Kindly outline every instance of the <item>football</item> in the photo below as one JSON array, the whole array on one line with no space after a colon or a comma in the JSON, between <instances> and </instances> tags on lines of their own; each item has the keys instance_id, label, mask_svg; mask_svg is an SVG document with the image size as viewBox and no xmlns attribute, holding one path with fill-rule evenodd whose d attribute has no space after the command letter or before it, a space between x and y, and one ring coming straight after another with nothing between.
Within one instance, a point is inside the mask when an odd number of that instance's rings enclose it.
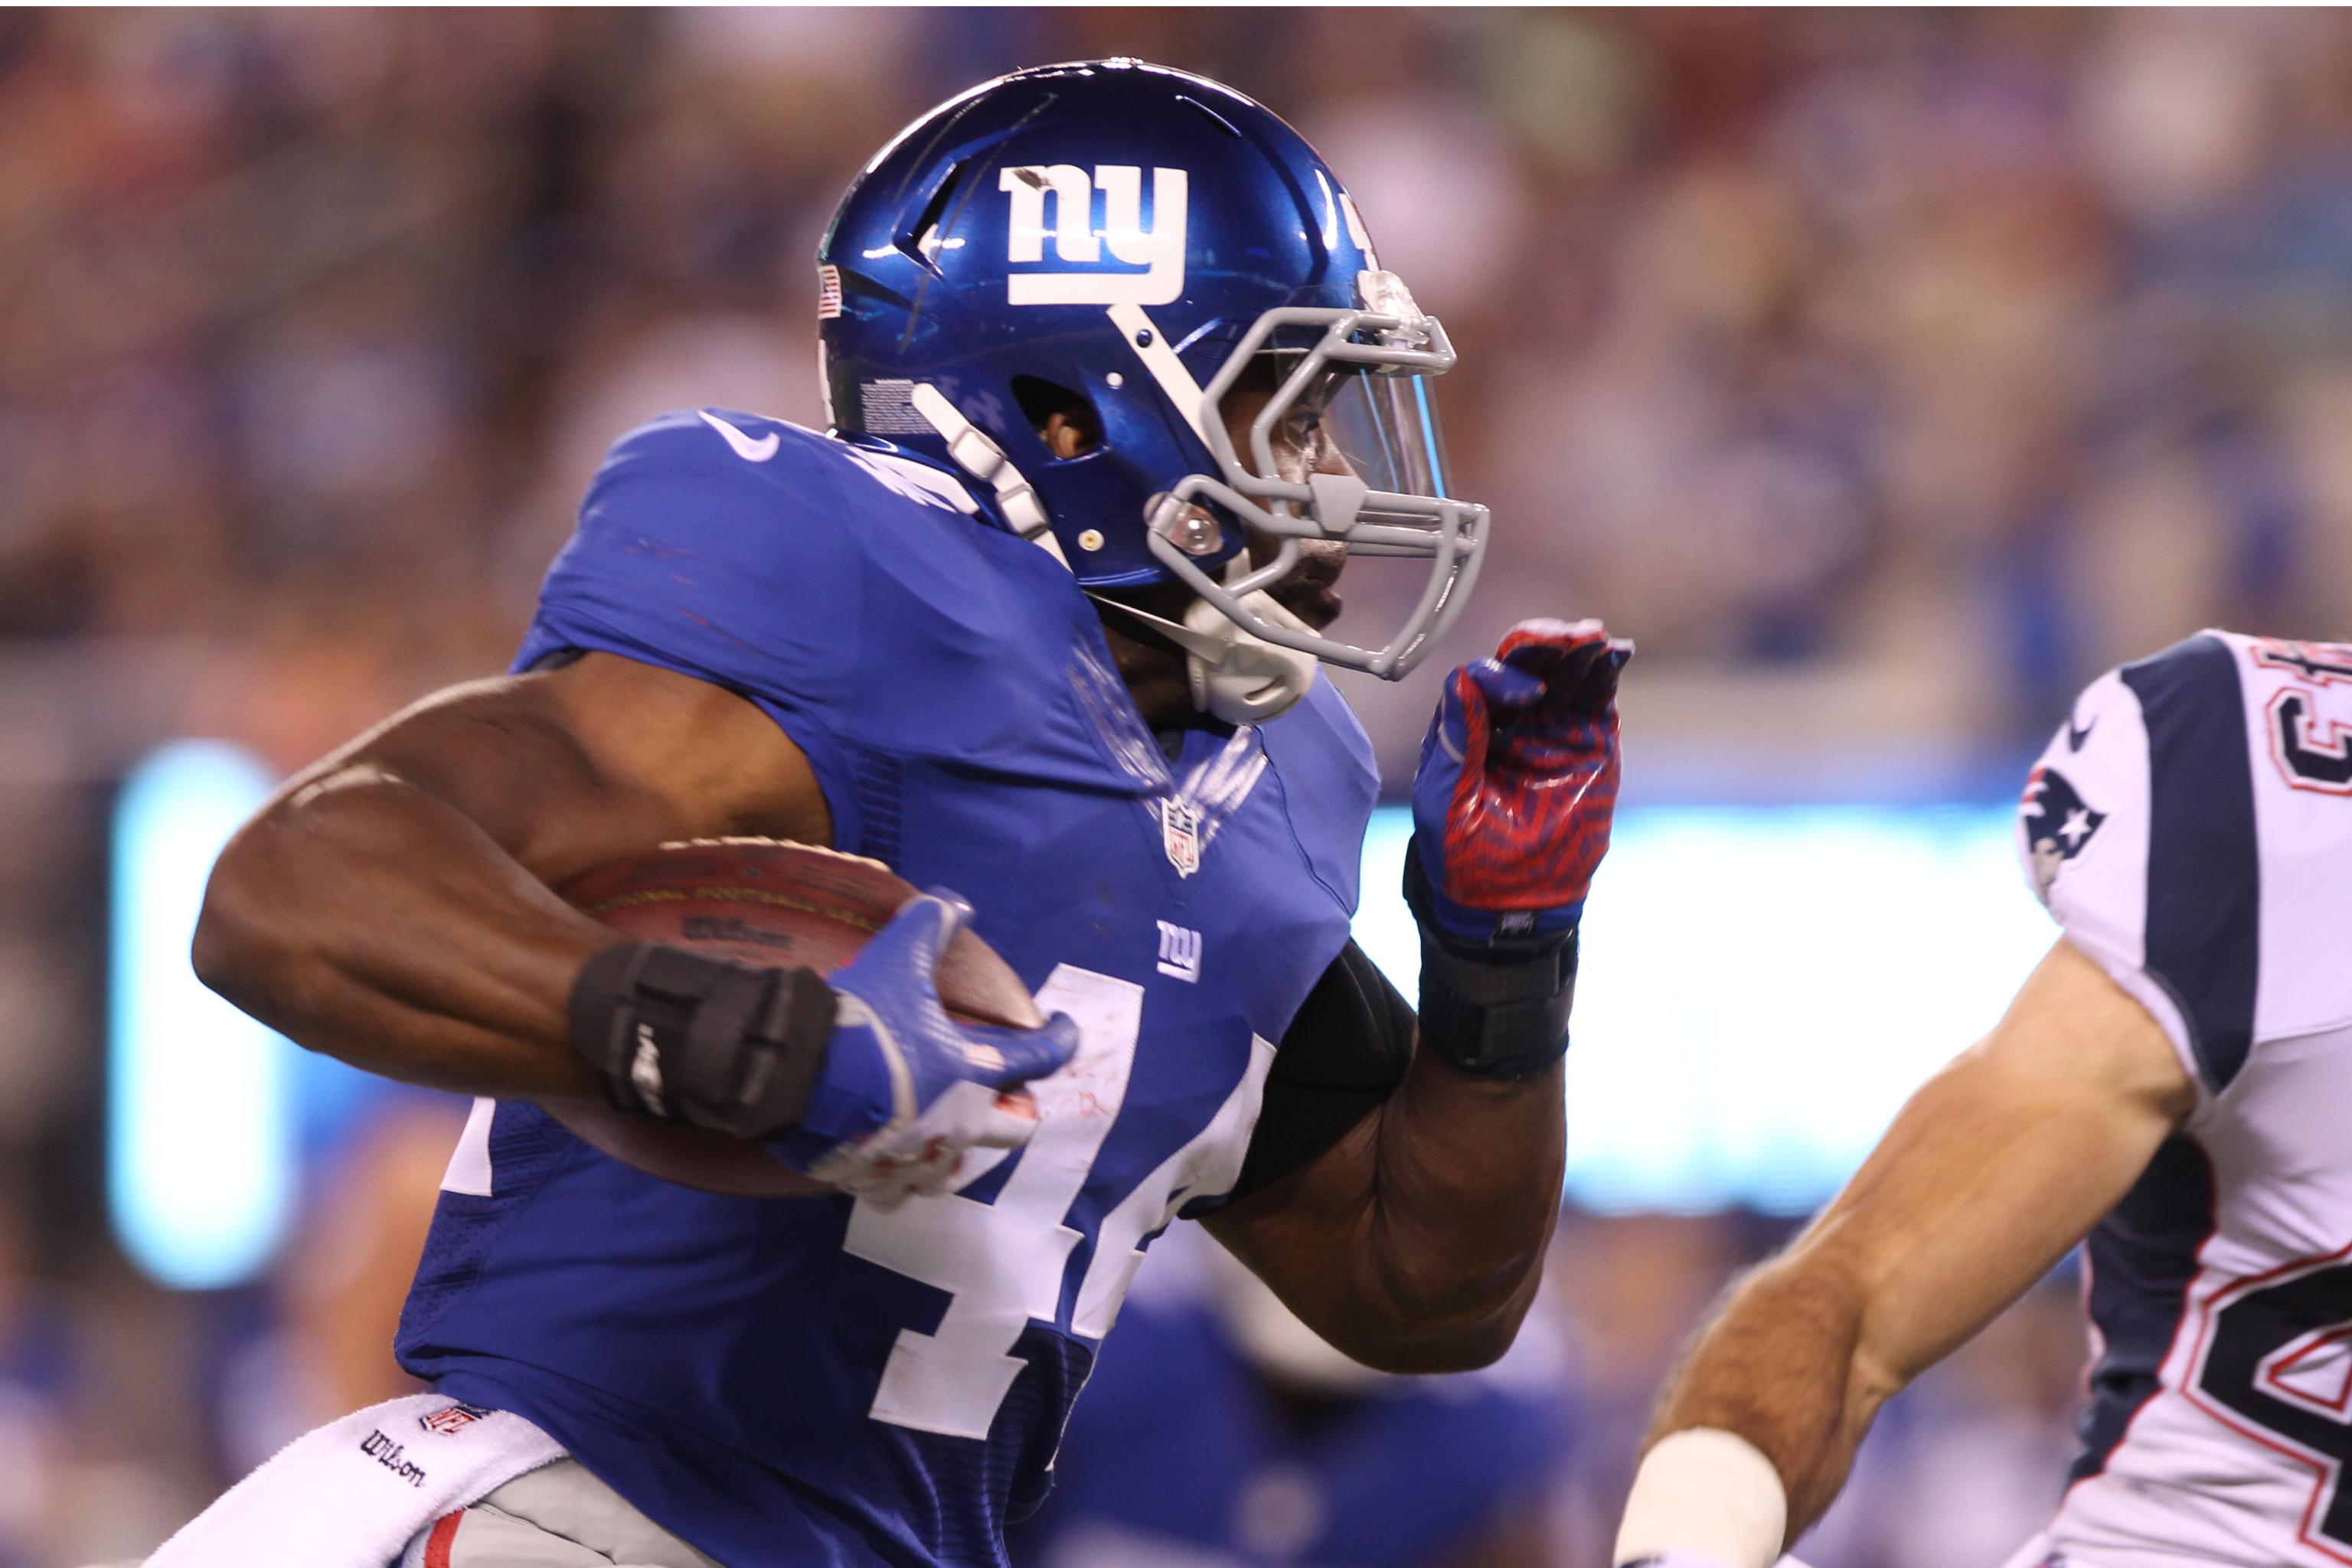
<instances>
[{"instance_id":1,"label":"football","mask_svg":"<svg viewBox=\"0 0 2352 1568\"><path fill-rule=\"evenodd\" d=\"M559 889L572 905L629 937L679 945L750 963L832 972L853 959L877 929L919 891L877 861L795 843L770 839L733 838L676 843L600 868ZM603 1152L667 1180L708 1191L760 1197L803 1196L833 1190L790 1169L748 1141L711 1130L628 1115L599 1103L551 1101L545 1108L583 1141ZM1018 974L967 927L951 942L937 972L940 994L950 1014L965 1021L1034 1028L1045 1021Z\"/></svg>"}]
</instances>

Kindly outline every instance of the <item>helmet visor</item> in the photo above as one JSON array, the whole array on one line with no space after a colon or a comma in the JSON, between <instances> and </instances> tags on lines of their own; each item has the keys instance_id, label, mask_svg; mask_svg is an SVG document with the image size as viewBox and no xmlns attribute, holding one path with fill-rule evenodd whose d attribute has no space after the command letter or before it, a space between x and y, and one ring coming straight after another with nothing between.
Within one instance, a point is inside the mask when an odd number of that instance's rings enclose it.
<instances>
[{"instance_id":1,"label":"helmet visor","mask_svg":"<svg viewBox=\"0 0 2352 1568\"><path fill-rule=\"evenodd\" d=\"M1375 516L1393 515L1393 508L1380 505L1382 497L1454 498L1433 376L1415 368L1326 364L1304 378L1296 374L1303 357L1293 352L1271 351L1225 395L1218 413L1242 438L1237 455L1249 477L1276 484L1302 485L1312 473L1353 475L1370 489L1363 513Z\"/></svg>"},{"instance_id":2,"label":"helmet visor","mask_svg":"<svg viewBox=\"0 0 2352 1568\"><path fill-rule=\"evenodd\" d=\"M1328 384L1318 418L1325 462L1336 460L1366 483L1373 494L1366 502L1367 511L1381 512L1377 499L1382 493L1451 499L1450 476L1434 397L1433 377L1414 370L1365 368L1342 369L1325 377Z\"/></svg>"}]
</instances>

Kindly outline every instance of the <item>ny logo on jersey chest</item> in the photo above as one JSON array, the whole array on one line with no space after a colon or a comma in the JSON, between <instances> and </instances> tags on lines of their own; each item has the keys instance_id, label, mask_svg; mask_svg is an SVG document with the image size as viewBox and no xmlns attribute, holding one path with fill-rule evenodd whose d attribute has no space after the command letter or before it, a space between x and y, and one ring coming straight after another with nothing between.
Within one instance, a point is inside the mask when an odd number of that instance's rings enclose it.
<instances>
[{"instance_id":1,"label":"ny logo on jersey chest","mask_svg":"<svg viewBox=\"0 0 2352 1568\"><path fill-rule=\"evenodd\" d=\"M1199 931L1162 920L1158 921L1159 941L1158 973L1196 984L1201 973L1202 938Z\"/></svg>"}]
</instances>

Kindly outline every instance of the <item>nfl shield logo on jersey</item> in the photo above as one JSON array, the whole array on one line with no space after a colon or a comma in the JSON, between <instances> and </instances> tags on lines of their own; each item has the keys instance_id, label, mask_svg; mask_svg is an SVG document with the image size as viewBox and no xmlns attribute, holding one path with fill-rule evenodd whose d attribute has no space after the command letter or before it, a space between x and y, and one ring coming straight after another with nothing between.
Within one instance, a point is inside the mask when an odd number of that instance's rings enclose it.
<instances>
[{"instance_id":1,"label":"nfl shield logo on jersey","mask_svg":"<svg viewBox=\"0 0 2352 1568\"><path fill-rule=\"evenodd\" d=\"M1202 813L1194 803L1170 796L1160 802L1164 845L1169 860L1181 877L1188 878L1199 869L1202 846Z\"/></svg>"}]
</instances>

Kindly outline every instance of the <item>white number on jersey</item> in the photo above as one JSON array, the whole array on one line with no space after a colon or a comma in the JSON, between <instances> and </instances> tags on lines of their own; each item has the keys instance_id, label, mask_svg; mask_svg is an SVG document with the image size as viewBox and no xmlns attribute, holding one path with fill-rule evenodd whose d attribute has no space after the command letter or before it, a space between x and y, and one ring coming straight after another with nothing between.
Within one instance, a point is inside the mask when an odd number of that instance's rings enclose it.
<instances>
[{"instance_id":1,"label":"white number on jersey","mask_svg":"<svg viewBox=\"0 0 2352 1568\"><path fill-rule=\"evenodd\" d=\"M1055 1322L1069 1258L1083 1236L1066 1221L1121 1107L1136 1054L1144 992L1139 984L1062 964L1036 995L1041 1009L1067 1013L1080 1027L1080 1046L1068 1068L1031 1086L1039 1104L1041 1123L992 1204L952 1194L913 1198L887 1212L862 1200L854 1211L844 1245L846 1251L953 1295L936 1331L900 1331L870 1412L875 1420L919 1430L983 1440L1024 1361L1012 1352L1031 1320ZM1078 1294L1075 1331L1097 1339L1108 1331L1140 1259L1141 1244L1192 1196L1225 1191L1237 1177L1274 1047L1258 1040L1243 1080L1208 1127L1142 1182L1105 1220ZM975 1150L959 1178L967 1185L1005 1157Z\"/></svg>"},{"instance_id":2,"label":"white number on jersey","mask_svg":"<svg viewBox=\"0 0 2352 1568\"><path fill-rule=\"evenodd\" d=\"M2315 710L2315 693L2289 685L2274 692L2265 709L2265 723L2273 762L2291 788L2342 796L2352 794L2352 752L2347 752L2347 725L2339 718L2321 719ZM2352 647L2340 644L2269 641L2253 643L2249 648L2257 665L2291 671L2310 687L2326 688L2352 682Z\"/></svg>"}]
</instances>

